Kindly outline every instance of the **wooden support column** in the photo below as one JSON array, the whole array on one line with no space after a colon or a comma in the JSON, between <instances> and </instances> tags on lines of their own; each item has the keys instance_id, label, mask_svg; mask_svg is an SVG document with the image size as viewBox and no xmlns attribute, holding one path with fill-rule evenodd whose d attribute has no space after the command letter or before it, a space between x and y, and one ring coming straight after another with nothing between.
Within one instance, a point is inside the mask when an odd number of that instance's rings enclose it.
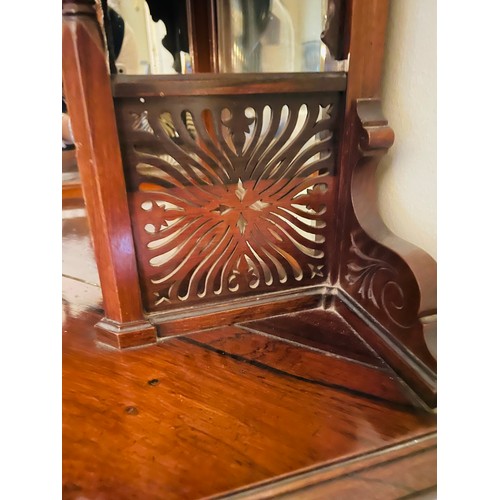
<instances>
[{"instance_id":1,"label":"wooden support column","mask_svg":"<svg viewBox=\"0 0 500 500\"><path fill-rule=\"evenodd\" d=\"M124 178L104 41L96 15L94 0L81 0L70 2L63 0L63 31L62 35L63 63L63 82L77 150L77 158L103 295L105 318L97 324L99 340L119 348L148 343L156 341L156 330L144 317Z\"/></svg>"}]
</instances>

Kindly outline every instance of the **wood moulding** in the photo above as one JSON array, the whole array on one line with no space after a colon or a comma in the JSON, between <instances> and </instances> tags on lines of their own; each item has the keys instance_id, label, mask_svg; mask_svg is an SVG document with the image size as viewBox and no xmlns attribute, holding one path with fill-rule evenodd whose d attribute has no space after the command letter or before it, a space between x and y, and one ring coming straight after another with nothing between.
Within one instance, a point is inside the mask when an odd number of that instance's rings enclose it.
<instances>
[{"instance_id":1,"label":"wood moulding","mask_svg":"<svg viewBox=\"0 0 500 500\"><path fill-rule=\"evenodd\" d=\"M350 55L349 79L345 73L239 75L137 76L109 76L102 38L90 2L66 3L63 30L63 73L92 238L103 292L105 318L98 323L98 340L118 348L135 347L228 324L249 328L251 321L266 320L263 335L276 335L324 352L327 364L329 344L337 345L346 323L353 350L361 341L415 392L415 398L424 408L436 406L436 361L425 342L436 311L436 262L424 252L391 234L378 214L375 174L379 161L394 141L394 133L382 115L379 94L385 25L388 5L386 0L351 0L340 11L330 4L330 14L346 16L348 44L340 45L340 33L331 33L338 19L330 23L324 37L339 57ZM303 313L309 322L305 331L293 331L293 315ZM337 325L338 315L343 328L323 334L328 325Z\"/></svg>"},{"instance_id":2,"label":"wood moulding","mask_svg":"<svg viewBox=\"0 0 500 500\"><path fill-rule=\"evenodd\" d=\"M350 198L347 208L339 277L340 288L350 306L352 312L372 326L374 337L365 339L383 355L392 367L418 389L432 407L436 402L436 360L429 350L424 333L424 322L427 330L436 313L436 262L422 250L392 234L383 222L378 211L375 172L380 160L394 141L394 133L382 114L380 100L371 98L356 100L357 122L355 132L357 139L357 149L351 159L353 165Z\"/></svg>"},{"instance_id":3,"label":"wood moulding","mask_svg":"<svg viewBox=\"0 0 500 500\"><path fill-rule=\"evenodd\" d=\"M345 91L348 76L343 72L330 73L282 73L226 74L221 75L205 74L169 75L112 75L113 94L115 98L140 97L144 98L153 97L182 97L203 96L212 97L222 95L232 96L239 95L275 94L279 87L279 94L309 94Z\"/></svg>"},{"instance_id":4,"label":"wood moulding","mask_svg":"<svg viewBox=\"0 0 500 500\"><path fill-rule=\"evenodd\" d=\"M98 325L98 330L103 336L102 340L121 348L124 343L120 337L125 333L127 337L136 335L139 344L156 336L155 329L144 317L142 307L135 254L119 145L116 130L116 123L103 36L97 21L94 1L63 2L63 27L62 34L63 58L63 82L76 145L77 159L92 238L102 289L106 321Z\"/></svg>"}]
</instances>

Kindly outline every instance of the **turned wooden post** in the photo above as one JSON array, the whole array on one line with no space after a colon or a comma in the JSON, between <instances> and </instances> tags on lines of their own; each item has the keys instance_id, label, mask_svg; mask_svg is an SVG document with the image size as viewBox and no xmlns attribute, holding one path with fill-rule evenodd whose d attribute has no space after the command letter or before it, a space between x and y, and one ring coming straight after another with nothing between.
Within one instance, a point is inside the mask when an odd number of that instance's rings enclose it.
<instances>
[{"instance_id":1,"label":"turned wooden post","mask_svg":"<svg viewBox=\"0 0 500 500\"><path fill-rule=\"evenodd\" d=\"M102 290L105 313L105 318L98 323L98 338L117 347L123 347L157 341L155 328L144 317L124 178L104 41L96 15L94 0L81 0L70 2L63 0L63 25L62 38L63 60L63 81L77 152L77 158Z\"/></svg>"}]
</instances>

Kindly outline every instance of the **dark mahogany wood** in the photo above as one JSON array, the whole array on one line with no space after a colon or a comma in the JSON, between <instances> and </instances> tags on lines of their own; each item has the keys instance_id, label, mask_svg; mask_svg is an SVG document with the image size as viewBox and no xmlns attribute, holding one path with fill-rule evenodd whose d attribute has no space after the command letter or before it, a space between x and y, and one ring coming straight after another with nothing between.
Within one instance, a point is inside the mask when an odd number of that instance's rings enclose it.
<instances>
[{"instance_id":1,"label":"dark mahogany wood","mask_svg":"<svg viewBox=\"0 0 500 500\"><path fill-rule=\"evenodd\" d=\"M306 286L324 282L328 274L326 257L328 245L327 221L331 216L334 166L331 129L336 116L330 94L318 95L293 94L282 100L277 95L251 96L231 96L231 103L220 96L175 98L115 99L124 167L129 193L129 201L146 311L152 312L181 304L233 299L245 295ZM182 118L187 111L193 119L195 138L190 134ZM175 136L161 124L165 114L170 118ZM207 129L207 120L213 124L214 136Z\"/></svg>"},{"instance_id":2,"label":"dark mahogany wood","mask_svg":"<svg viewBox=\"0 0 500 500\"><path fill-rule=\"evenodd\" d=\"M430 406L436 405L436 360L430 353L424 337L422 320L436 313L436 262L422 250L398 238L390 232L383 222L378 211L375 171L382 156L394 142L394 133L383 116L379 99L388 7L388 0L352 0L347 7L348 29L345 52L350 54L349 77L345 106L344 138L341 143L339 174L338 227L337 249L331 254L337 266L332 264L332 281L339 283L341 290L349 297L350 309L359 320L371 323L373 332L369 341L384 357L421 395Z\"/></svg>"},{"instance_id":3,"label":"dark mahogany wood","mask_svg":"<svg viewBox=\"0 0 500 500\"><path fill-rule=\"evenodd\" d=\"M355 332L336 311L317 308L289 314L285 314L269 318L243 323L242 327L263 333L284 338L302 344L307 338L307 344L315 349L335 355L345 357L351 360L378 367L382 366L380 357L376 356L374 352L368 348Z\"/></svg>"},{"instance_id":4,"label":"dark mahogany wood","mask_svg":"<svg viewBox=\"0 0 500 500\"><path fill-rule=\"evenodd\" d=\"M394 378L386 377L388 368L379 361L359 364L341 355L331 355L327 364L321 352L275 337L235 327L215 328L139 349L117 351L97 342L94 324L103 313L103 303L92 253L83 205L72 200L63 204L63 371L62 402L63 422L62 499L110 499L287 498L401 498L436 489L436 416L408 407L408 390ZM371 395L370 384L378 393Z\"/></svg>"},{"instance_id":5,"label":"dark mahogany wood","mask_svg":"<svg viewBox=\"0 0 500 500\"><path fill-rule=\"evenodd\" d=\"M266 294L266 296L236 298L232 299L230 308L225 302L217 304L196 305L196 315L191 314L185 307L180 309L170 309L162 313L156 313L150 316L151 321L158 327L158 338L168 337L201 329L211 328L215 326L227 325L272 316L278 313L291 313L319 306L322 302L324 289L320 287L312 287L307 290L296 290Z\"/></svg>"},{"instance_id":6,"label":"dark mahogany wood","mask_svg":"<svg viewBox=\"0 0 500 500\"><path fill-rule=\"evenodd\" d=\"M92 1L63 3L63 80L77 151L77 157L89 218L103 291L106 316L99 324L109 342L121 347L130 344L119 339L122 334L129 337L131 332L136 335L139 343L155 342L156 338L155 329L143 316L132 233L128 214L126 193L109 82L109 75L103 43Z\"/></svg>"},{"instance_id":7,"label":"dark mahogany wood","mask_svg":"<svg viewBox=\"0 0 500 500\"><path fill-rule=\"evenodd\" d=\"M189 35L190 52L192 57L192 65L194 73L214 73L218 72L218 49L215 0L200 1L194 0L186 0L187 14L187 19Z\"/></svg>"},{"instance_id":8,"label":"dark mahogany wood","mask_svg":"<svg viewBox=\"0 0 500 500\"><path fill-rule=\"evenodd\" d=\"M213 75L201 74L177 75L113 75L112 82L114 97L119 98L175 97L206 96L210 97L222 95L234 96L238 95L271 94L288 94L293 93L306 94L345 91L347 78L344 72L339 73L257 73Z\"/></svg>"},{"instance_id":9,"label":"dark mahogany wood","mask_svg":"<svg viewBox=\"0 0 500 500\"><path fill-rule=\"evenodd\" d=\"M276 337L302 345L329 364L334 354L358 366L382 367L373 361L383 362L382 376L407 386L408 401L418 406L436 407L436 360L427 347L426 336L432 335L436 308L436 263L422 251L392 235L384 225L377 211L375 172L379 161L394 141L394 133L383 116L379 99L389 0L349 0L345 2L331 1L323 38L337 59L349 59L348 72L277 74L143 76L109 75L103 45L90 2L66 5L63 37L65 86L77 142L78 156L104 298L105 318L101 323L100 341L119 347L135 346L169 338L188 335L204 329L228 327ZM364 394L379 397L381 388L368 384ZM198 48L208 29L196 33ZM199 20L206 28L208 19Z\"/></svg>"}]
</instances>

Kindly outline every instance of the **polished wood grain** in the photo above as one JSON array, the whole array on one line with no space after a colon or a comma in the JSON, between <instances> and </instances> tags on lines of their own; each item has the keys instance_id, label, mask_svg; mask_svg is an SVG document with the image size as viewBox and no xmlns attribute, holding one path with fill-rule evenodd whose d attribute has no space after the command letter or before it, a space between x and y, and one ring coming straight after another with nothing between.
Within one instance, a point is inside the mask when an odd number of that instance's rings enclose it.
<instances>
[{"instance_id":1,"label":"polished wood grain","mask_svg":"<svg viewBox=\"0 0 500 500\"><path fill-rule=\"evenodd\" d=\"M429 406L435 406L437 387L436 360L431 354L424 335L423 322L427 316L436 314L436 262L422 250L392 234L383 222L378 210L377 194L375 173L380 160L394 141L394 132L383 115L380 95L388 5L388 0L352 0L347 2L345 39L342 55L350 57L348 86L346 93L344 127L340 148L336 231L339 236L335 242L336 249L331 252L331 278L347 296L358 322L363 318L372 325L372 333L366 339L420 394Z\"/></svg>"},{"instance_id":2,"label":"polished wood grain","mask_svg":"<svg viewBox=\"0 0 500 500\"><path fill-rule=\"evenodd\" d=\"M116 134L116 125L103 40L95 14L93 2L80 1L76 2L63 2L63 81L76 147L78 164L92 233L93 246L96 254L107 318L99 323L115 345L123 345L120 339L121 330L136 332L141 343L157 340L154 327L144 319L142 309L136 262L119 147Z\"/></svg>"},{"instance_id":3,"label":"polished wood grain","mask_svg":"<svg viewBox=\"0 0 500 500\"><path fill-rule=\"evenodd\" d=\"M437 499L436 484L436 436L432 434L410 442L403 442L364 456L335 463L300 473L288 479L268 481L257 487L244 488L232 494L221 498L244 499L254 498L263 499L279 498L284 500L297 498L311 500L327 499L331 498L349 500L365 499L372 500L386 500L387 498L433 500Z\"/></svg>"},{"instance_id":4,"label":"polished wood grain","mask_svg":"<svg viewBox=\"0 0 500 500\"><path fill-rule=\"evenodd\" d=\"M80 183L63 183L62 188L62 198L65 199L78 199L82 198L83 194L82 187Z\"/></svg>"},{"instance_id":5,"label":"polished wood grain","mask_svg":"<svg viewBox=\"0 0 500 500\"><path fill-rule=\"evenodd\" d=\"M113 95L118 98L131 97L178 96L190 96L197 95L202 96L225 95L250 95L274 93L309 93L342 91L346 89L347 77L345 73L276 73L234 74L215 75L210 74L168 75L113 75L112 81L113 89Z\"/></svg>"},{"instance_id":6,"label":"polished wood grain","mask_svg":"<svg viewBox=\"0 0 500 500\"><path fill-rule=\"evenodd\" d=\"M414 397L382 360L373 353L369 363L354 363L350 356L331 354L327 356L322 352L291 341L281 341L275 337L263 334L261 330L252 330L246 324L239 327L231 327L219 328L191 334L185 337L184 341L269 371L309 383L331 388L350 394L356 394L374 401L394 403L403 407L410 407Z\"/></svg>"},{"instance_id":7,"label":"polished wood grain","mask_svg":"<svg viewBox=\"0 0 500 500\"><path fill-rule=\"evenodd\" d=\"M330 233L327 222L331 217L335 167L332 134L337 112L333 106L331 92L323 92L312 95L296 95L232 96L230 103L223 97L213 95L209 97L191 96L181 100L168 96L161 98L114 98L133 230L145 309L149 312L168 311L183 304L186 308L193 303L228 302L245 295L255 295L326 282L328 272L326 262ZM214 125L215 139L209 132L203 118L208 115ZM194 124L191 133L183 118L188 111ZM167 114L171 127L166 127L162 119ZM190 81L182 83L188 89Z\"/></svg>"},{"instance_id":8,"label":"polished wood grain","mask_svg":"<svg viewBox=\"0 0 500 500\"><path fill-rule=\"evenodd\" d=\"M215 0L202 1L190 0L186 0L187 18L189 37L190 52L192 57L192 65L194 73L214 73L218 72L218 46L216 22L216 11Z\"/></svg>"},{"instance_id":9,"label":"polished wood grain","mask_svg":"<svg viewBox=\"0 0 500 500\"><path fill-rule=\"evenodd\" d=\"M63 201L63 499L327 498L410 498L435 491L436 415L428 408L435 405L435 362L426 348L422 321L430 333L435 309L433 260L389 234L378 218L373 173L395 136L381 113L379 98L388 0L348 0L340 10L329 8L328 37L337 58L350 58L349 74L243 75L194 75L186 77L111 78L93 0L63 1L63 78L74 131L86 209L75 199ZM232 252L219 272L231 267L224 295L206 300L204 286L182 287L200 277L182 269L182 280L161 297L153 297L160 288L145 288L145 280L168 278L180 269L166 258L166 275L150 273L148 251L175 242L176 232L161 242L141 239L137 231L168 228L172 221L164 209L201 201L199 216L224 220L239 241L254 223L249 211L275 217L265 209L280 200L262 199L261 194L297 182L297 196L307 196L308 224L295 226L314 233L309 251L298 236L290 240L278 226L294 221L291 214L265 227L280 257ZM195 243L177 250L182 259L209 275L208 259L217 258L217 248L200 257L213 238L195 234ZM275 109L268 136L249 140L256 153L245 158L247 135L266 105ZM140 219L136 196L172 196L155 220ZM318 111L298 132L298 140L279 150L290 137L302 104ZM137 171L135 154L161 165L161 174L154 180ZM299 153L314 135L321 169ZM207 199L193 196L220 175L228 177ZM122 125L131 117L139 125L129 141ZM293 118L279 133L280 115L286 105ZM277 284L270 293L253 293L264 282ZM319 106L337 111L336 120L328 120ZM266 244L270 239L251 236L249 245ZM140 133L147 144L135 150ZM256 177L246 167L255 160ZM188 125L188 116L194 121L196 135ZM197 45L210 31L200 31ZM318 256L322 266L308 266ZM166 147L158 161L150 158Z\"/></svg>"},{"instance_id":10,"label":"polished wood grain","mask_svg":"<svg viewBox=\"0 0 500 500\"><path fill-rule=\"evenodd\" d=\"M245 327L275 336L281 337L298 343L307 341L307 345L325 352L347 357L353 360L380 367L380 360L358 337L355 331L350 327L336 310L327 310L318 308L303 311L285 314L273 317L244 323Z\"/></svg>"},{"instance_id":11,"label":"polished wood grain","mask_svg":"<svg viewBox=\"0 0 500 500\"><path fill-rule=\"evenodd\" d=\"M273 316L278 313L294 313L304 309L308 309L318 306L322 300L322 296L315 287L307 291L303 290L272 294L264 299L249 298L240 300L232 299L230 308L225 304L220 305L196 306L197 316L190 315L188 310L174 310L149 316L152 323L157 325L158 337L162 338L194 331L200 329L212 328L216 326L229 325L240 322Z\"/></svg>"},{"instance_id":12,"label":"polished wood grain","mask_svg":"<svg viewBox=\"0 0 500 500\"><path fill-rule=\"evenodd\" d=\"M392 235L382 222L377 210L375 171L380 160L394 141L394 133L384 118L379 98L389 0L330 1L324 37L335 57L348 60L348 73L280 74L210 74L146 76L110 76L92 2L66 3L62 45L68 54L63 70L70 111L76 118L75 132L78 156L104 300L105 317L98 323L100 341L121 348L145 345L209 328L227 327L244 328L247 321L260 320L253 328L255 335L273 335L319 352L327 366L329 354L337 354L360 366L364 355L373 351L390 370L384 373L417 394L410 402L427 408L436 406L436 360L427 345L436 311L436 264L426 253ZM198 47L203 36L216 36L206 25L194 35ZM373 383L362 388L367 395L378 396L380 392Z\"/></svg>"},{"instance_id":13,"label":"polished wood grain","mask_svg":"<svg viewBox=\"0 0 500 500\"><path fill-rule=\"evenodd\" d=\"M369 397L358 390L366 380L385 369L365 364L366 376L352 360L332 355L333 365L313 361L317 352L281 339L234 327L205 330L137 350L117 351L97 342L94 324L102 314L102 300L82 206L68 201L63 211L63 370L63 499L191 499L226 496L237 498L344 498L392 498L425 490L435 486L435 416L406 406L404 386L386 379L384 392L392 392L400 401ZM341 378L353 380L346 388Z\"/></svg>"}]
</instances>

